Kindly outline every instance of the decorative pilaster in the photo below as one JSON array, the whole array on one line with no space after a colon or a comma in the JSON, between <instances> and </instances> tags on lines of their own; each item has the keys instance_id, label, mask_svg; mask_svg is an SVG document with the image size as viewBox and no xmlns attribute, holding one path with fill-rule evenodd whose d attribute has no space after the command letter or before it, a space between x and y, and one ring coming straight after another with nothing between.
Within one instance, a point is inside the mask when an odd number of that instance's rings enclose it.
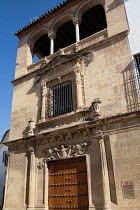
<instances>
[{"instance_id":1,"label":"decorative pilaster","mask_svg":"<svg viewBox=\"0 0 140 210\"><path fill-rule=\"evenodd\" d=\"M54 52L54 40L56 37L56 33L51 33L49 34L48 35L49 39L50 37L50 54L53 54Z\"/></svg>"},{"instance_id":2,"label":"decorative pilaster","mask_svg":"<svg viewBox=\"0 0 140 210\"><path fill-rule=\"evenodd\" d=\"M28 209L32 210L34 209L35 201L35 156L34 149L33 147L29 147L29 150L28 150L30 154L30 170L29 175L30 173L29 178L29 188L28 203Z\"/></svg>"},{"instance_id":3,"label":"decorative pilaster","mask_svg":"<svg viewBox=\"0 0 140 210\"><path fill-rule=\"evenodd\" d=\"M88 188L89 196L88 194L89 198L89 210L95 210L96 209L94 203L93 205L92 196L92 191L91 176L91 170L89 162L90 164L90 158L91 157L87 156L86 161L87 161L86 166L87 164L87 170L88 184Z\"/></svg>"},{"instance_id":4,"label":"decorative pilaster","mask_svg":"<svg viewBox=\"0 0 140 210\"><path fill-rule=\"evenodd\" d=\"M103 198L103 208L101 209L105 210L103 209L107 210L111 210L111 206L110 191L109 182L108 171L107 164L106 155L104 141L104 136L102 132L100 131L95 133L95 137L99 142L100 148L101 162L102 178L102 182Z\"/></svg>"},{"instance_id":5,"label":"decorative pilaster","mask_svg":"<svg viewBox=\"0 0 140 210\"><path fill-rule=\"evenodd\" d=\"M46 95L47 93L46 82L45 82L41 84L42 88L42 101L41 114L41 122L45 122L46 114Z\"/></svg>"},{"instance_id":6,"label":"decorative pilaster","mask_svg":"<svg viewBox=\"0 0 140 210\"><path fill-rule=\"evenodd\" d=\"M84 101L83 96L84 98L83 89L82 80L81 71L78 69L79 70L75 71L76 84L77 96L77 111L81 110L82 109L84 105Z\"/></svg>"},{"instance_id":7,"label":"decorative pilaster","mask_svg":"<svg viewBox=\"0 0 140 210\"><path fill-rule=\"evenodd\" d=\"M74 20L73 19L74 26L75 24L76 37L76 42L79 42L80 40L80 35L79 26L81 22L78 18Z\"/></svg>"},{"instance_id":8,"label":"decorative pilaster","mask_svg":"<svg viewBox=\"0 0 140 210\"><path fill-rule=\"evenodd\" d=\"M45 180L44 193L44 200L45 210L48 210L48 176L49 178L48 173L48 164L46 160L44 164L45 169L45 173L44 177L45 175Z\"/></svg>"}]
</instances>

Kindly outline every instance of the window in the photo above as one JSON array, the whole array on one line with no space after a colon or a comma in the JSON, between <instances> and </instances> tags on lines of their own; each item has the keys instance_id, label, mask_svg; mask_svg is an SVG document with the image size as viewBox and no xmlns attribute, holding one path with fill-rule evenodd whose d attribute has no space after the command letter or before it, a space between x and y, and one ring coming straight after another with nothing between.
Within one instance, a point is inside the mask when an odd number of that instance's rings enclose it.
<instances>
[{"instance_id":1,"label":"window","mask_svg":"<svg viewBox=\"0 0 140 210\"><path fill-rule=\"evenodd\" d=\"M71 81L67 81L53 86L49 88L49 117L55 116L70 112L73 110L72 97L72 85Z\"/></svg>"},{"instance_id":2,"label":"window","mask_svg":"<svg viewBox=\"0 0 140 210\"><path fill-rule=\"evenodd\" d=\"M140 90L140 53L135 55L134 54L134 59L135 65L136 75L139 88Z\"/></svg>"},{"instance_id":3,"label":"window","mask_svg":"<svg viewBox=\"0 0 140 210\"><path fill-rule=\"evenodd\" d=\"M3 151L3 158L2 162L3 162L6 167L8 163L8 157L6 151Z\"/></svg>"}]
</instances>

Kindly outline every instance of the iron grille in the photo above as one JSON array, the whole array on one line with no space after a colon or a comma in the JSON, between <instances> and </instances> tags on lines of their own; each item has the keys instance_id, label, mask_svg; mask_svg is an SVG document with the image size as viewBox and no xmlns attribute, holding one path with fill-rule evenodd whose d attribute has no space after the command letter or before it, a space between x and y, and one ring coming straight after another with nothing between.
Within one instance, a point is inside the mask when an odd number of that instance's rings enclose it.
<instances>
[{"instance_id":1,"label":"iron grille","mask_svg":"<svg viewBox=\"0 0 140 210\"><path fill-rule=\"evenodd\" d=\"M140 54L136 54L138 55L134 55L135 67L137 80L139 88L140 91Z\"/></svg>"},{"instance_id":2,"label":"iron grille","mask_svg":"<svg viewBox=\"0 0 140 210\"><path fill-rule=\"evenodd\" d=\"M73 110L72 97L72 85L71 81L67 81L56 85L49 88L49 117L55 116L70 112Z\"/></svg>"}]
</instances>

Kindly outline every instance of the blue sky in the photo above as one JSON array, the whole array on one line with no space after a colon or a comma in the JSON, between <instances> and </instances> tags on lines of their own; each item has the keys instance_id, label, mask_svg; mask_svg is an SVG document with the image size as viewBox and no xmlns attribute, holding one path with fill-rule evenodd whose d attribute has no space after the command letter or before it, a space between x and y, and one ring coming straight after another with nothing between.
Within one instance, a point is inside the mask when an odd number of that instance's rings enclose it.
<instances>
[{"instance_id":1,"label":"blue sky","mask_svg":"<svg viewBox=\"0 0 140 210\"><path fill-rule=\"evenodd\" d=\"M18 38L13 34L16 32L20 29L27 25L37 17L41 16L43 14L60 3L64 1L62 0L26 0L22 1L14 0L0 0L0 56L0 141L6 130L10 129L10 119L12 102L13 86L11 83L12 80L14 80L14 76L16 60L16 56L18 44Z\"/></svg>"}]
</instances>

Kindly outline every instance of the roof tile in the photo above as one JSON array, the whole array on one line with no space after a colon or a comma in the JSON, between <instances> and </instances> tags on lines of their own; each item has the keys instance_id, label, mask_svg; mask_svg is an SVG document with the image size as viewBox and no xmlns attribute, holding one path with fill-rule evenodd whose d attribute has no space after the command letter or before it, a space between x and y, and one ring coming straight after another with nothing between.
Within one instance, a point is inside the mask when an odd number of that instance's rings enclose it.
<instances>
[{"instance_id":1,"label":"roof tile","mask_svg":"<svg viewBox=\"0 0 140 210\"><path fill-rule=\"evenodd\" d=\"M39 22L46 18L47 17L48 17L53 14L53 13L57 11L66 5L70 2L74 1L76 0L66 0L64 1L52 9L51 9L35 20L33 21L29 24L21 29L14 33L17 37L25 31L27 30L38 23Z\"/></svg>"}]
</instances>

